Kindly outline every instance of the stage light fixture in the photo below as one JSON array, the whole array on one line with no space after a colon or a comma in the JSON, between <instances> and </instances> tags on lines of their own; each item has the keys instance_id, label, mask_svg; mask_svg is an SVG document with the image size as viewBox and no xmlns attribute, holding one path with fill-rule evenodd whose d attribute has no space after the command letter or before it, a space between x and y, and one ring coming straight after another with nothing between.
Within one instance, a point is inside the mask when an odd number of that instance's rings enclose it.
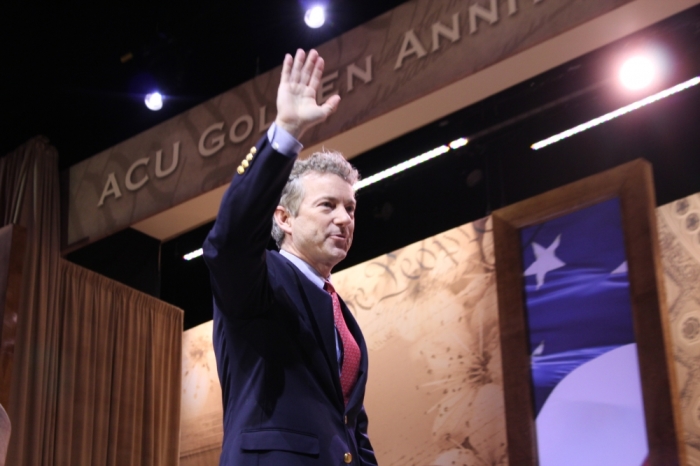
<instances>
[{"instance_id":1,"label":"stage light fixture","mask_svg":"<svg viewBox=\"0 0 700 466\"><path fill-rule=\"evenodd\" d=\"M162 95L158 92L154 92L146 95L144 100L145 104L150 110L155 111L160 110L163 106L163 99Z\"/></svg>"},{"instance_id":2,"label":"stage light fixture","mask_svg":"<svg viewBox=\"0 0 700 466\"><path fill-rule=\"evenodd\" d=\"M628 113L665 98L694 86L700 84L700 76L698 76L672 87L623 107L614 111L593 119L589 121L540 141L531 145L532 150L537 150L577 134Z\"/></svg>"},{"instance_id":3,"label":"stage light fixture","mask_svg":"<svg viewBox=\"0 0 700 466\"><path fill-rule=\"evenodd\" d=\"M204 249L200 248L199 249L184 255L183 258L184 259L188 261L201 256L203 255L203 250Z\"/></svg>"},{"instance_id":4,"label":"stage light fixture","mask_svg":"<svg viewBox=\"0 0 700 466\"><path fill-rule=\"evenodd\" d=\"M319 5L317 5L310 8L306 11L304 19L306 24L311 28L318 28L322 26L325 22L325 11L323 7Z\"/></svg>"},{"instance_id":5,"label":"stage light fixture","mask_svg":"<svg viewBox=\"0 0 700 466\"><path fill-rule=\"evenodd\" d=\"M653 83L656 79L658 75L657 64L649 56L643 55L638 55L630 58L624 62L620 69L619 78L624 87L634 91L644 89Z\"/></svg>"},{"instance_id":6,"label":"stage light fixture","mask_svg":"<svg viewBox=\"0 0 700 466\"><path fill-rule=\"evenodd\" d=\"M459 138L459 139L452 141L449 145L450 148L454 150L455 149L465 146L468 142L468 138Z\"/></svg>"},{"instance_id":7,"label":"stage light fixture","mask_svg":"<svg viewBox=\"0 0 700 466\"><path fill-rule=\"evenodd\" d=\"M464 138L460 138L451 142L447 145L442 145L415 157L361 180L353 185L355 191L397 174L406 170L450 151L464 146L468 143L468 139Z\"/></svg>"}]
</instances>

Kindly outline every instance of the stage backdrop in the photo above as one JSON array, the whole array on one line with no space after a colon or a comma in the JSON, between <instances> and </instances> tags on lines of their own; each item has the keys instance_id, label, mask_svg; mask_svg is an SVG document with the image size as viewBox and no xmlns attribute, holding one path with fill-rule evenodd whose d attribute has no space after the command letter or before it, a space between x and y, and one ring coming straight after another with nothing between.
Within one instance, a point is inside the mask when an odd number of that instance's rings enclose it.
<instances>
[{"instance_id":1,"label":"stage backdrop","mask_svg":"<svg viewBox=\"0 0 700 466\"><path fill-rule=\"evenodd\" d=\"M320 102L337 92L343 99L342 111L335 114L324 124L310 129L301 141L307 147L320 143L427 95L619 7L632 0L504 0L412 0L319 46L318 50L327 62L318 96ZM177 116L71 167L69 173L65 246L95 241L184 202L228 184L237 166L275 117L275 98L282 66L256 77ZM221 57L222 61L236 57Z\"/></svg>"},{"instance_id":2,"label":"stage backdrop","mask_svg":"<svg viewBox=\"0 0 700 466\"><path fill-rule=\"evenodd\" d=\"M657 215L665 279L665 283L674 347L674 353L683 421L683 435L686 443L689 465L700 466L700 193L657 208Z\"/></svg>"},{"instance_id":3,"label":"stage backdrop","mask_svg":"<svg viewBox=\"0 0 700 466\"><path fill-rule=\"evenodd\" d=\"M506 440L493 252L490 219L483 219L435 236L335 274L332 280L362 326L370 353L370 374L366 400L371 438L382 466L476 464L507 465ZM684 435L691 465L700 465L700 193L657 209L684 422ZM181 450L181 465L217 465L222 435L221 394L211 342L212 322L184 332Z\"/></svg>"}]
</instances>

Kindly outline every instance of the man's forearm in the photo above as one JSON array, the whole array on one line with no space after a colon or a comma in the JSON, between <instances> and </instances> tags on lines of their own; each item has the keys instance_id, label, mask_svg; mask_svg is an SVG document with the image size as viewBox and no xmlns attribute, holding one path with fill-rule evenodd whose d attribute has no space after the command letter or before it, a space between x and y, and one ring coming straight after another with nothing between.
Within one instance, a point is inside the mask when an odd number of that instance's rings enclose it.
<instances>
[{"instance_id":1,"label":"man's forearm","mask_svg":"<svg viewBox=\"0 0 700 466\"><path fill-rule=\"evenodd\" d=\"M236 173L222 200L216 221L204 244L204 258L211 272L212 288L218 307L227 312L236 313L247 312L253 299L258 296L264 283L265 265L264 253L270 238L272 216L293 165L295 159L275 151L266 135L257 145L246 170L241 174Z\"/></svg>"}]
</instances>

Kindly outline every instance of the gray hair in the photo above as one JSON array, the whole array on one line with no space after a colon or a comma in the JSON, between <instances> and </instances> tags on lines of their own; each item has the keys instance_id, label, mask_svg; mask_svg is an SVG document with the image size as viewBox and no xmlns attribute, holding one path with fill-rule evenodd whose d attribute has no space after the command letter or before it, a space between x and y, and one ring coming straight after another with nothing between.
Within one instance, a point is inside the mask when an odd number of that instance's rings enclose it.
<instances>
[{"instance_id":1,"label":"gray hair","mask_svg":"<svg viewBox=\"0 0 700 466\"><path fill-rule=\"evenodd\" d=\"M351 185L355 184L360 178L357 170L339 152L324 150L314 153L305 160L296 160L288 180L282 192L279 205L287 210L292 217L296 217L304 195L302 177L311 172L323 174L328 173L337 175ZM273 218L272 225L272 237L280 249L285 238L284 232Z\"/></svg>"}]
</instances>

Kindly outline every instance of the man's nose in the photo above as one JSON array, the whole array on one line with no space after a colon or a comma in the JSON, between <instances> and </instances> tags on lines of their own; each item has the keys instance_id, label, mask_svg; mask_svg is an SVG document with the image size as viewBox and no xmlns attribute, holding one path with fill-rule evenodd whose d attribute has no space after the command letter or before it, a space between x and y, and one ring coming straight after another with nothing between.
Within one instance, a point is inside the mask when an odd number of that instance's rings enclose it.
<instances>
[{"instance_id":1,"label":"man's nose","mask_svg":"<svg viewBox=\"0 0 700 466\"><path fill-rule=\"evenodd\" d=\"M339 208L334 219L335 223L339 225L344 225L349 224L352 220L352 218L349 212L344 208Z\"/></svg>"}]
</instances>

